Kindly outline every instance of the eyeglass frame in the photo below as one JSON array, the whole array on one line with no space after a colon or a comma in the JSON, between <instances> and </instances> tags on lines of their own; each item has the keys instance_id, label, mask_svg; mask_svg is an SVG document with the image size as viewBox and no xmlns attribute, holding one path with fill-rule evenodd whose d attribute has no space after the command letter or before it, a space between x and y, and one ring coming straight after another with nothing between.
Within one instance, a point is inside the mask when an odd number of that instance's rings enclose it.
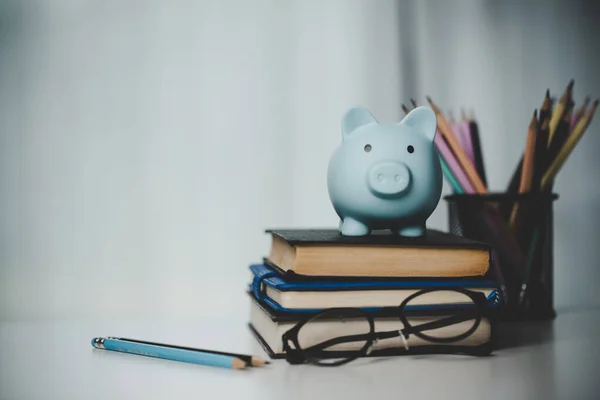
<instances>
[{"instance_id":1,"label":"eyeglass frame","mask_svg":"<svg viewBox=\"0 0 600 400\"><path fill-rule=\"evenodd\" d=\"M398 310L397 315L403 325L402 329L389 331L375 332L374 315L360 308L345 307L333 308L327 308L303 318L293 327L282 335L283 347L286 360L291 364L301 364L308 363L320 366L339 366L350 362L362 357L369 356L378 340L398 337L402 339L406 351L409 352L407 341L411 333L427 342L444 344L457 342L470 336L476 331L482 321L489 313L489 301L483 293L474 291L459 287L436 287L422 289L405 298L398 307L392 308ZM471 310L470 317L455 322L456 316L445 316L441 319L414 326L409 323L405 309L408 303L415 298L424 294L438 291L453 291L461 293L469 297L473 302L474 308L451 308L460 311L458 315L465 314ZM302 349L298 340L298 334L304 325L326 314L334 314L339 317L364 317L369 325L369 332L361 335L339 336L311 346L307 349ZM306 353L319 346L327 348L339 343L322 345L344 338L357 338L353 340L345 340L340 343L365 340L365 345L360 349L341 353L352 353L352 356L338 356L343 358L338 361L323 363L318 361L335 358L338 352L330 351L322 353L329 355L325 357L307 357ZM448 338L431 337L421 331L435 329L475 318L473 326L461 334ZM471 355L484 355L478 351L472 351ZM294 347L290 347L290 342Z\"/></svg>"}]
</instances>

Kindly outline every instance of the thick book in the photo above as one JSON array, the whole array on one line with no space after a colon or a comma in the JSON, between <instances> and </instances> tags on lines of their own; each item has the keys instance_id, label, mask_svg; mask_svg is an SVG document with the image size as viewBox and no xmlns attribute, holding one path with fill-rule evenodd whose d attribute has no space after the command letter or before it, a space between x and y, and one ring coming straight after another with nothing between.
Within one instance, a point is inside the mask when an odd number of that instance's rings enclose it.
<instances>
[{"instance_id":1,"label":"thick book","mask_svg":"<svg viewBox=\"0 0 600 400\"><path fill-rule=\"evenodd\" d=\"M382 339L376 342L369 356L378 356L441 353L461 353L484 356L490 354L493 350L494 326L490 317L483 317L473 333L460 341L445 343L432 343L424 340L414 335L410 335L407 340L407 350L399 338ZM277 359L286 357L283 348L282 335L299 323L298 314L280 313L252 296L249 328L270 358ZM350 332L363 332L365 325L365 320L341 319L333 320L320 320L312 322L307 334L302 334L302 341L308 347L318 343L326 338L346 335ZM375 331L388 331L402 329L402 324L397 315L393 314L394 310L373 313ZM439 337L458 335L470 329L473 325L473 321L464 321L460 323L435 329L426 333ZM408 321L413 326L439 319L440 315L423 313L406 316ZM362 347L362 343L347 344L346 350L356 350Z\"/></svg>"},{"instance_id":2,"label":"thick book","mask_svg":"<svg viewBox=\"0 0 600 400\"><path fill-rule=\"evenodd\" d=\"M343 236L335 229L297 229L279 230L272 229L265 231L272 235L272 247L266 261L282 271L290 271L299 276L360 277L450 277L483 276L488 271L492 251L488 244L467 239L463 237L435 230L428 229L425 236L417 238L400 237L388 231L375 231L370 235L358 237Z\"/></svg>"},{"instance_id":3,"label":"thick book","mask_svg":"<svg viewBox=\"0 0 600 400\"><path fill-rule=\"evenodd\" d=\"M305 313L314 312L325 308L340 307L350 307L361 308L366 311L372 311L386 307L397 307L409 296L424 288L464 288L484 294L489 302L490 306L497 307L501 302L501 293L496 283L492 281L471 279L432 279L424 280L420 279L364 280L356 281L324 280L302 281L287 281L280 272L264 264L254 264L249 266L252 276L252 281L249 287L255 297L269 305L273 309L282 312L294 312ZM428 308L440 308L448 305L453 306L462 302L471 303L470 299L463 294L450 290L432 292L419 297L418 301L410 302L411 307Z\"/></svg>"}]
</instances>

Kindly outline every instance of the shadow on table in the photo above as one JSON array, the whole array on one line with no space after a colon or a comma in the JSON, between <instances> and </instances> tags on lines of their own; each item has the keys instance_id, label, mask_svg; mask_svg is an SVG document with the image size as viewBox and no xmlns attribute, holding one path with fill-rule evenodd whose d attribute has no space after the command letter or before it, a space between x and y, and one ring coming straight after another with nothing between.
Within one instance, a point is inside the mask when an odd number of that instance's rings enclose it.
<instances>
[{"instance_id":1,"label":"shadow on table","mask_svg":"<svg viewBox=\"0 0 600 400\"><path fill-rule=\"evenodd\" d=\"M570 324L570 319L577 313L594 311L595 312L600 311L600 306L591 306L584 307L580 306L559 308L556 311L557 316L554 320L540 321L499 321L496 326L495 339L497 349L502 349L515 348L529 346L542 345L553 341L556 333L556 327L560 324Z\"/></svg>"},{"instance_id":2,"label":"shadow on table","mask_svg":"<svg viewBox=\"0 0 600 400\"><path fill-rule=\"evenodd\" d=\"M551 342L554 337L554 328L555 320L549 321L534 321L528 322L520 321L510 322L504 321L498 322L494 333L495 337L494 339L497 349L515 348L529 346L540 345Z\"/></svg>"}]
</instances>

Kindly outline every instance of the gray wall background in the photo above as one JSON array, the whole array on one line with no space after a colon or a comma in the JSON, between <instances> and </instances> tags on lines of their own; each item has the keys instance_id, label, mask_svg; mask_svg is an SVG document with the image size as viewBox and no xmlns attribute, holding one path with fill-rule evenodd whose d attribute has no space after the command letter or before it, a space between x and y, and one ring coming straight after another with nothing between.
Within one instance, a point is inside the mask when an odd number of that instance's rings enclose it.
<instances>
[{"instance_id":1,"label":"gray wall background","mask_svg":"<svg viewBox=\"0 0 600 400\"><path fill-rule=\"evenodd\" d=\"M400 103L430 95L446 110L474 109L480 124L490 189L503 190L524 146L527 123L547 87L558 97L571 77L575 79L575 101L580 103L585 95L600 96L599 8L595 1L324 1L201 1L0 1L0 319L111 317L199 317L210 314L246 315L247 264L259 261L270 245L263 229L276 226L335 226L337 221L327 196L325 174L328 158L340 139L339 121L346 107L362 103L383 121L401 119ZM555 249L556 301L559 312L577 306L597 306L600 302L594 294L600 279L598 239L600 220L598 179L599 124L596 119L561 173L555 188L561 196L555 207ZM446 205L442 201L428 223L432 228L446 229Z\"/></svg>"}]
</instances>

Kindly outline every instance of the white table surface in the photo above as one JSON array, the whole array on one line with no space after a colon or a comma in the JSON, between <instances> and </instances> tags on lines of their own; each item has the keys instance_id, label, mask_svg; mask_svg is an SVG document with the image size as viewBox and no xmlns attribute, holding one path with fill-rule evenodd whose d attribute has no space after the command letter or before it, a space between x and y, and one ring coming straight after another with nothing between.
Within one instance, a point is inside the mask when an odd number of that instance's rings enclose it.
<instances>
[{"instance_id":1,"label":"white table surface","mask_svg":"<svg viewBox=\"0 0 600 400\"><path fill-rule=\"evenodd\" d=\"M259 347L240 318L203 320L125 321L98 320L92 321L0 322L0 399L168 399L183 398L206 399L402 399L434 398L449 399L600 399L600 363L599 359L600 315L598 308L559 310L559 315L554 322L503 327L506 348L487 358L446 355L415 356L361 360L342 367L291 366L280 360L265 368L239 371L181 363L93 349L89 340L95 336L119 336L205 347L257 352Z\"/></svg>"}]
</instances>

